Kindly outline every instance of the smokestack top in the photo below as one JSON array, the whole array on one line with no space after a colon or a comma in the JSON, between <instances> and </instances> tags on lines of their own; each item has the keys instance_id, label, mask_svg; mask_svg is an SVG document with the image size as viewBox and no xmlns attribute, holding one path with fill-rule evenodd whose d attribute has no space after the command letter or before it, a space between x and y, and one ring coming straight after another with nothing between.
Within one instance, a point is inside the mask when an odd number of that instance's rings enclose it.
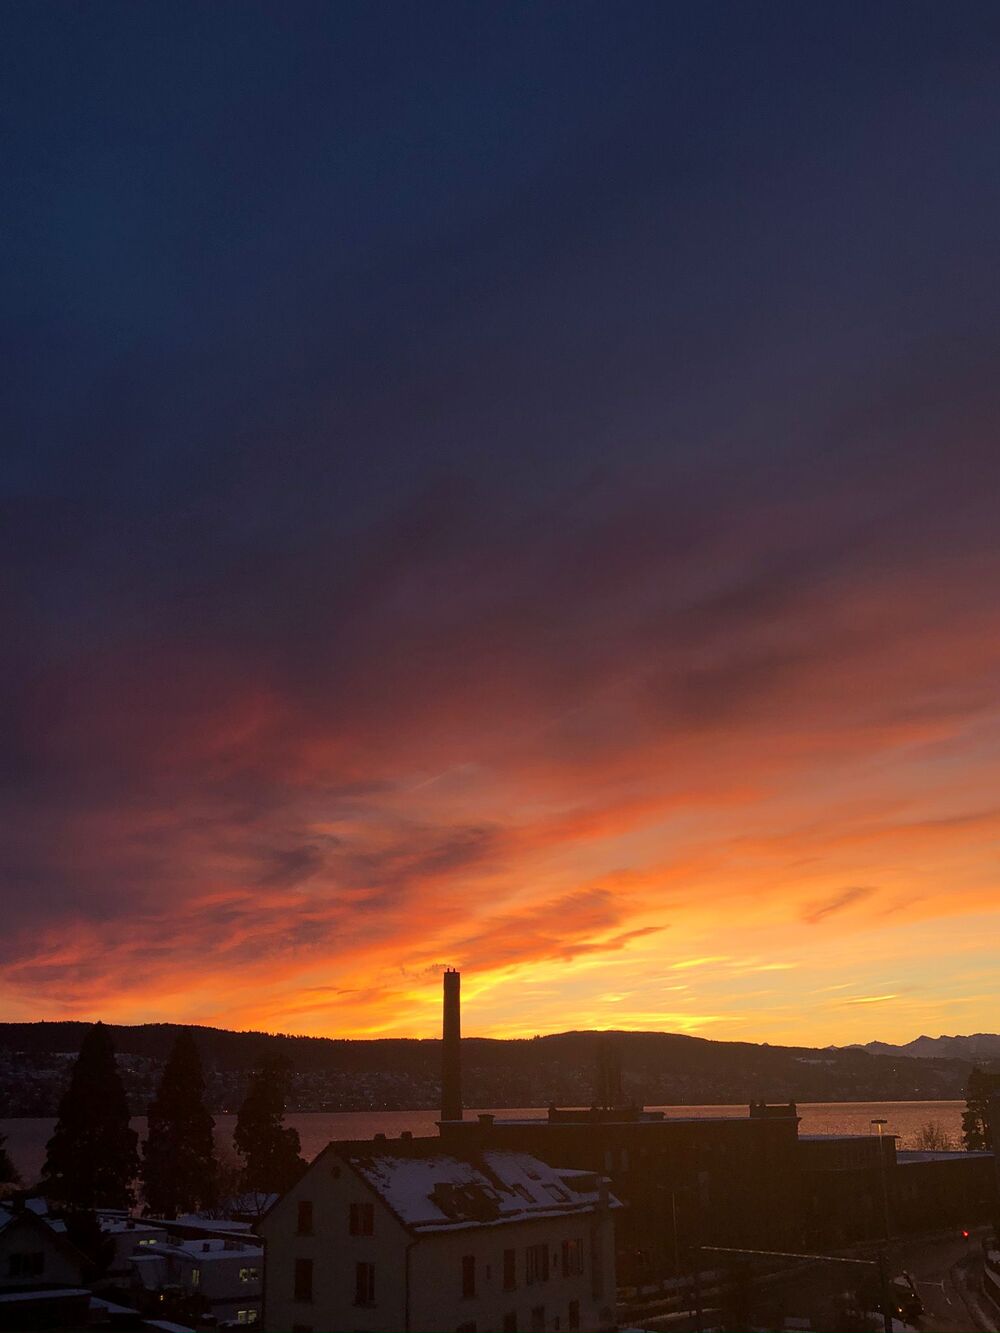
<instances>
[{"instance_id":1,"label":"smokestack top","mask_svg":"<svg viewBox=\"0 0 1000 1333\"><path fill-rule=\"evenodd\" d=\"M461 1037L460 972L453 968L446 968L443 975L442 1078L442 1096L441 1119L445 1121L462 1121L463 1115L461 1085L461 1064L460 1043Z\"/></svg>"}]
</instances>

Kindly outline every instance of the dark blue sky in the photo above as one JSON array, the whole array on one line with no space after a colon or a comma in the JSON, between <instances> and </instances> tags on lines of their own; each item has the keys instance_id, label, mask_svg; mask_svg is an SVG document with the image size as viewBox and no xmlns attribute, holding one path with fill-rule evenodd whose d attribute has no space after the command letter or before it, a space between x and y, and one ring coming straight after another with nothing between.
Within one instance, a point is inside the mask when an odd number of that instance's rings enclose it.
<instances>
[{"instance_id":1,"label":"dark blue sky","mask_svg":"<svg viewBox=\"0 0 1000 1333\"><path fill-rule=\"evenodd\" d=\"M996 438L1000 312L1000 10L989 4L230 4L5 4L4 11L3 469L0 494L4 814L11 832L0 866L11 915L12 1001L32 1012L57 977L72 1008L100 1003L117 985L65 941L108 928L120 932L119 961L144 932L162 952L161 995L221 927L201 903L243 893L263 922L274 873L324 905L301 938L265 924L249 946L296 978L322 959L359 957L351 920L417 968L449 941L422 940L417 920L428 866L495 875L501 903L535 873L503 841L545 802L560 808L656 805L664 769L648 738L783 726L864 727L854 712L879 696L892 718L990 711L989 662L967 646L989 642L1000 455ZM884 665L900 641L927 643L927 662L956 658L955 676L887 685ZM477 773L483 788L417 812L404 793L453 769ZM613 896L583 930L583 948L642 914ZM183 937L156 906L166 893L191 906ZM862 608L874 588L887 608L880 641ZM566 865L560 892L590 881ZM152 1013L140 989L121 1012ZM608 863L651 853L623 843Z\"/></svg>"}]
</instances>

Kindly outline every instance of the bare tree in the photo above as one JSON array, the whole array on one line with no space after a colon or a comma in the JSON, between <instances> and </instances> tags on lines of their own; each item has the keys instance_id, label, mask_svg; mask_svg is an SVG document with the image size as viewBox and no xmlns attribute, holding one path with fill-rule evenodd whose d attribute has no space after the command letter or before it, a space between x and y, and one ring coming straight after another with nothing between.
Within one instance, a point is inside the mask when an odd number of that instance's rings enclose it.
<instances>
[{"instance_id":1,"label":"bare tree","mask_svg":"<svg viewBox=\"0 0 1000 1333\"><path fill-rule=\"evenodd\" d=\"M943 1125L937 1121L929 1121L921 1127L915 1137L915 1149L922 1151L951 1151L955 1149L955 1142L947 1133Z\"/></svg>"}]
</instances>

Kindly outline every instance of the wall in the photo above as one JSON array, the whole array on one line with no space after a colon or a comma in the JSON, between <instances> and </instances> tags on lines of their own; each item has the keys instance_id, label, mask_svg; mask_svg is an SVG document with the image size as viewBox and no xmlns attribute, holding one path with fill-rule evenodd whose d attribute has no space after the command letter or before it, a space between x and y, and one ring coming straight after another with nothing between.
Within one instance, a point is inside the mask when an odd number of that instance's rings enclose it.
<instances>
[{"instance_id":1,"label":"wall","mask_svg":"<svg viewBox=\"0 0 1000 1333\"><path fill-rule=\"evenodd\" d=\"M36 1223L16 1218L0 1232L0 1289L9 1290L32 1285L47 1284L79 1286L82 1279L82 1266L44 1223ZM43 1271L37 1276L8 1276L10 1255L37 1252L43 1253Z\"/></svg>"},{"instance_id":2,"label":"wall","mask_svg":"<svg viewBox=\"0 0 1000 1333\"><path fill-rule=\"evenodd\" d=\"M460 1151L462 1143L526 1151L555 1166L595 1171L610 1177L612 1193L627 1206L615 1216L618 1282L624 1285L647 1281L660 1274L686 1270L688 1247L694 1244L744 1245L786 1249L797 1234L799 1214L797 1119L793 1116L719 1119L502 1121L499 1117L493 1124L468 1123L464 1128L442 1127L442 1141Z\"/></svg>"},{"instance_id":3,"label":"wall","mask_svg":"<svg viewBox=\"0 0 1000 1333\"><path fill-rule=\"evenodd\" d=\"M893 1184L893 1201L896 1226L901 1231L935 1230L947 1225L962 1227L989 1221L993 1218L996 1204L996 1181L992 1153L900 1154Z\"/></svg>"},{"instance_id":4,"label":"wall","mask_svg":"<svg viewBox=\"0 0 1000 1333\"><path fill-rule=\"evenodd\" d=\"M579 1214L444 1233L431 1233L421 1238L411 1254L412 1291L410 1328L417 1330L452 1330L472 1322L480 1333L500 1333L507 1313L515 1312L520 1333L531 1329L531 1308L545 1306L545 1328L567 1330L569 1302L576 1299L580 1307L580 1328L591 1332L615 1327L615 1303L612 1214L607 1211L600 1225L595 1225L595 1214ZM547 1244L550 1254L549 1279L528 1284L526 1280L526 1248L538 1244ZM583 1273L565 1276L560 1269L562 1240L583 1241ZM468 1255L476 1256L476 1295L471 1299L462 1297L462 1257ZM504 1249L516 1250L516 1289L504 1291Z\"/></svg>"},{"instance_id":5,"label":"wall","mask_svg":"<svg viewBox=\"0 0 1000 1333\"><path fill-rule=\"evenodd\" d=\"M409 1237L404 1228L352 1170L332 1153L321 1154L301 1181L279 1201L258 1227L265 1240L264 1327L277 1333L287 1333L297 1325L321 1333L329 1329L356 1330L403 1329L405 1318L405 1281L404 1256ZM355 1266L359 1261L376 1264L376 1304L371 1307L354 1306ZM349 1235L350 1202L371 1202L374 1206L374 1235L365 1237ZM313 1259L313 1299L311 1303L294 1300L295 1258ZM313 1205L313 1236L296 1235L299 1200L310 1200Z\"/></svg>"}]
</instances>

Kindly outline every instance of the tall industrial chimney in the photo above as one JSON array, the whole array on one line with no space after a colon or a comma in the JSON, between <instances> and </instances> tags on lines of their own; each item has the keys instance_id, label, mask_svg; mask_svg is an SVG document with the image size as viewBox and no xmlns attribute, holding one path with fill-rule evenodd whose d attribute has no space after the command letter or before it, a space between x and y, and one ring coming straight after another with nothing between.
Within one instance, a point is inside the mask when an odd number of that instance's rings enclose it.
<instances>
[{"instance_id":1,"label":"tall industrial chimney","mask_svg":"<svg viewBox=\"0 0 1000 1333\"><path fill-rule=\"evenodd\" d=\"M453 969L446 969L443 976L442 1086L441 1121L461 1121L463 1117L461 1082L461 1045L460 971Z\"/></svg>"}]
</instances>

